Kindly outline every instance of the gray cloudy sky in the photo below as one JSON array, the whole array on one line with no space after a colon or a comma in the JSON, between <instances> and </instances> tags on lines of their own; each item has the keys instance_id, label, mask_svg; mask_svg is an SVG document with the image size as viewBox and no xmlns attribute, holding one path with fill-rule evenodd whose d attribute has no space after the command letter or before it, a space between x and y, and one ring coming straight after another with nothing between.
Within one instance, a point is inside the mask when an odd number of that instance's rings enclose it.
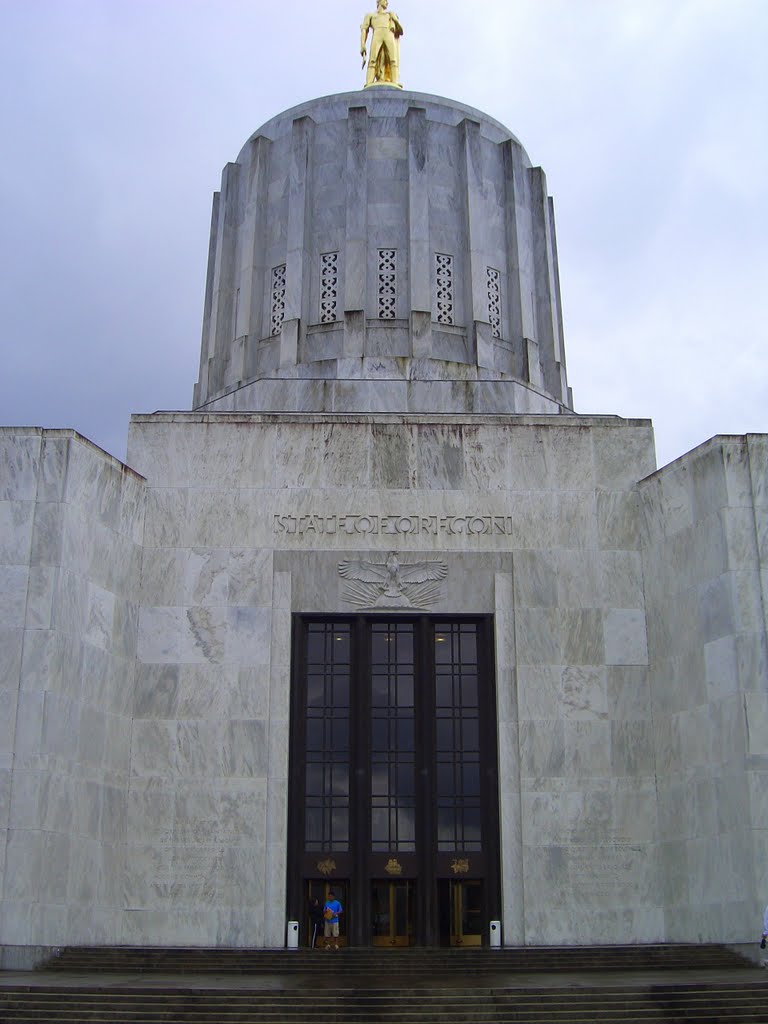
<instances>
[{"instance_id":1,"label":"gray cloudy sky","mask_svg":"<svg viewBox=\"0 0 768 1024\"><path fill-rule=\"evenodd\" d=\"M505 123L545 171L556 208L569 375L577 411L653 418L660 466L715 434L768 431L768 0L485 0L484 4L390 0L405 26L401 72L406 87L467 102ZM312 97L360 88L359 23L372 0L78 0L0 0L0 102L2 109L0 180L0 423L72 427L122 458L130 413L189 408L197 371L211 198L223 168L257 127L280 111Z\"/></svg>"}]
</instances>

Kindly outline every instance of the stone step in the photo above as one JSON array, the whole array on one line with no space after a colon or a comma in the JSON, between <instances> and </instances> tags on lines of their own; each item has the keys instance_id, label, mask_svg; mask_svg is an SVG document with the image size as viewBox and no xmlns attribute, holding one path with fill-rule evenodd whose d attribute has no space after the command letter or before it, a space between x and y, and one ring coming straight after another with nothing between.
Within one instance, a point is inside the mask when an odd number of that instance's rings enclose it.
<instances>
[{"instance_id":1,"label":"stone step","mask_svg":"<svg viewBox=\"0 0 768 1024\"><path fill-rule=\"evenodd\" d=\"M458 1013L423 1015L390 1015L377 1013L373 1016L353 1011L308 1018L301 1015L290 1015L282 1012L272 1015L241 1013L222 1016L216 1012L199 1014L193 1010L149 1012L143 1008L134 1012L117 1013L109 1006L83 1013L80 1009L68 1014L53 1010L36 1009L3 1014L3 1024L20 1024L26 1020L40 1024L73 1024L77 1021L110 1024L209 1024L299 1024L310 1020L319 1024L370 1024L374 1021L384 1024L498 1024L543 1024L554 1019L567 1024L591 1024L599 1021L605 1024L650 1024L657 1022L681 1024L766 1024L765 1007L756 1007L747 1011L719 1010L690 1012L686 1010L667 1011L656 1008L620 1012L592 1010L585 1014L571 1014L567 1010L563 1016L548 1017L536 1012L510 1014L494 1009L487 1013L469 1010Z\"/></svg>"},{"instance_id":2,"label":"stone step","mask_svg":"<svg viewBox=\"0 0 768 1024\"><path fill-rule=\"evenodd\" d=\"M656 993L649 996L647 991L632 993L612 990L602 993L576 993L572 991L548 996L542 991L520 993L498 992L492 994L458 993L454 995L424 991L418 996L401 996L392 993L371 995L352 992L339 995L306 996L296 992L275 996L268 992L259 991L238 995L226 991L210 995L199 992L179 994L171 990L161 989L141 995L130 991L96 989L76 992L68 988L57 991L26 990L15 992L0 988L3 1005L11 1005L14 999L28 1006L35 1004L50 1006L64 996L81 1006L94 1005L107 999L119 1004L154 1005L160 998L166 1007L183 1006L192 998L200 1005L211 1004L231 1010L252 1008L255 1001L262 1008L293 1006L299 1011L317 1005L318 998L322 998L322 1005L366 1007L393 1007L400 1010L418 1009L428 1004L430 1008L479 1006L492 1002L496 1006L520 1009L532 1007L547 1008L551 1011L566 1005L569 1009L590 1008L596 1006L623 1009L652 1001L654 1005L672 1005L684 998L686 1006L735 1006L766 998L766 988L762 986L756 990L742 990L716 993L685 990L660 995Z\"/></svg>"},{"instance_id":3,"label":"stone step","mask_svg":"<svg viewBox=\"0 0 768 1024\"><path fill-rule=\"evenodd\" d=\"M163 1009L152 1011L145 1009L117 1013L111 1006L83 1011L77 1008L69 1014L56 1009L36 1008L5 1013L2 1018L4 1024L17 1024L22 1021L50 1022L54 1024L71 1024L78 1021L108 1021L112 1024L127 1022L150 1024L171 1021L181 1024L302 1024L305 1020L319 1024L349 1024L356 1021L376 1021L382 1024L508 1024L544 1024L548 1021L558 1021L562 1024L588 1024L599 1021L609 1024L639 1024L653 1021L718 1024L766 1024L764 1006L739 1011L735 1009L695 1011L679 1008L671 1011L652 1007L617 1012L595 1008L583 1014L576 1014L566 1011L554 1017L548 1017L536 1011L510 1013L494 1008L485 1013L482 1009L450 1012L393 1015L376 1011L373 1016L367 1011L348 1010L310 1017L282 1012L271 1014L240 1012L233 1014L221 1014L217 1011L200 1013L191 1008L178 1011Z\"/></svg>"},{"instance_id":4,"label":"stone step","mask_svg":"<svg viewBox=\"0 0 768 1024\"><path fill-rule=\"evenodd\" d=\"M378 1013L373 1017L366 1011L335 1011L328 1014L320 1012L293 1014L282 1011L271 1014L240 1012L232 1014L213 1012L200 1014L192 1007L177 1012L160 1009L156 1012L143 1009L121 1012L109 1005L84 1011L80 1008L69 1011L53 1008L3 1011L2 1024L17 1024L24 1021L35 1021L46 1024L71 1024L76 1021L152 1024L167 1022L174 1024L307 1024L352 1024L376 1021L382 1024L502 1024L544 1024L549 1021L577 1024L588 1024L598 1021L608 1024L650 1024L654 1021L685 1024L766 1024L765 1006L756 1006L750 1009L715 1009L707 1011L693 1011L682 1008L673 1011L656 1008L647 1008L625 1011L595 1009L583 1014L573 1014L566 1010L553 1017L537 1011L509 1013L499 1009L452 1012L441 1011L434 1014L400 1014Z\"/></svg>"},{"instance_id":5,"label":"stone step","mask_svg":"<svg viewBox=\"0 0 768 1024\"><path fill-rule=\"evenodd\" d=\"M318 1020L364 1016L368 1019L407 1020L436 1020L502 1016L506 1019L573 1020L592 1019L598 1016L619 1019L641 1015L731 1017L737 1013L757 1015L762 1022L766 1020L764 999L721 1001L713 1004L690 1000L683 995L672 1001L641 1000L624 1003L595 1000L589 1003L573 1004L566 1000L561 1004L546 1007L527 1004L506 1006L497 1002L470 1002L448 1006L444 1004L435 1006L429 1000L419 1008L352 1001L312 1008L296 1005L287 1000L282 1004L260 1004L258 1000L248 1006L233 1006L227 1000L203 1001L191 997L182 1003L168 1002L160 995L153 1001L122 1000L107 998L90 1002L73 1001L65 992L54 999L0 999L4 1022L12 1015L56 1014L61 1020L111 1013L115 1018L186 1014L195 1018L234 1021L242 1017L255 1018L263 1021L275 1019Z\"/></svg>"}]
</instances>

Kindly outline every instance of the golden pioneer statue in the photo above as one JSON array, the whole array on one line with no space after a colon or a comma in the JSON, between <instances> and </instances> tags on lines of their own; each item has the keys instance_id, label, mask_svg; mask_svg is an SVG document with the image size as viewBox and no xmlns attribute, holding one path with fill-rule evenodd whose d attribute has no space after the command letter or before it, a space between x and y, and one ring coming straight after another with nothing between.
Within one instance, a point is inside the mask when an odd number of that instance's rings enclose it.
<instances>
[{"instance_id":1,"label":"golden pioneer statue","mask_svg":"<svg viewBox=\"0 0 768 1024\"><path fill-rule=\"evenodd\" d=\"M388 0L378 0L376 13L368 13L361 24L361 55L365 67L367 37L370 29L373 33L371 43L365 87L376 85L388 85L402 88L399 79L399 40L403 33L403 28L396 15L388 11Z\"/></svg>"}]
</instances>

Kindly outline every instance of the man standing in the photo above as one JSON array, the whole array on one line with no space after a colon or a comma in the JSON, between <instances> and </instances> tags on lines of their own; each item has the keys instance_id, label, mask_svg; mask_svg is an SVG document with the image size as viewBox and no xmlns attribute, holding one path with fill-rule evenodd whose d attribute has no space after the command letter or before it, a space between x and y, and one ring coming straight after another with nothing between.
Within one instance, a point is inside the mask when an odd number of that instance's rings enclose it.
<instances>
[{"instance_id":1,"label":"man standing","mask_svg":"<svg viewBox=\"0 0 768 1024\"><path fill-rule=\"evenodd\" d=\"M323 908L325 945L327 950L331 948L330 939L334 938L334 947L337 951L339 947L338 941L339 937L339 916L344 912L341 903L336 899L334 891L330 890L326 901Z\"/></svg>"},{"instance_id":2,"label":"man standing","mask_svg":"<svg viewBox=\"0 0 768 1024\"><path fill-rule=\"evenodd\" d=\"M399 40L403 33L403 28L396 15L388 11L388 0L377 0L377 12L366 15L361 26L361 55L365 64L367 39L369 30L373 32L365 86L379 84L390 85L402 88L399 81Z\"/></svg>"}]
</instances>

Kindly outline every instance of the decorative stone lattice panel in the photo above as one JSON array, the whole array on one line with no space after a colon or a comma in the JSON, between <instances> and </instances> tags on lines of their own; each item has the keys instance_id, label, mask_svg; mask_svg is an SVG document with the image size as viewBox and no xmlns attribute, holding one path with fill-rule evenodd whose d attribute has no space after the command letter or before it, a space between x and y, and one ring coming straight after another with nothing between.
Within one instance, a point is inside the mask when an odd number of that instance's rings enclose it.
<instances>
[{"instance_id":1,"label":"decorative stone lattice panel","mask_svg":"<svg viewBox=\"0 0 768 1024\"><path fill-rule=\"evenodd\" d=\"M437 323L454 325L454 299L453 276L453 255L435 253Z\"/></svg>"},{"instance_id":2,"label":"decorative stone lattice panel","mask_svg":"<svg viewBox=\"0 0 768 1024\"><path fill-rule=\"evenodd\" d=\"M273 268L272 273L271 314L271 335L278 335L281 331L285 313L286 279L286 265L283 264Z\"/></svg>"},{"instance_id":3,"label":"decorative stone lattice panel","mask_svg":"<svg viewBox=\"0 0 768 1024\"><path fill-rule=\"evenodd\" d=\"M383 319L394 319L396 315L396 265L397 249L378 249L378 318Z\"/></svg>"},{"instance_id":4,"label":"decorative stone lattice panel","mask_svg":"<svg viewBox=\"0 0 768 1024\"><path fill-rule=\"evenodd\" d=\"M337 320L338 283L338 252L321 253L321 279L320 302L320 319L322 323L329 323Z\"/></svg>"},{"instance_id":5,"label":"decorative stone lattice panel","mask_svg":"<svg viewBox=\"0 0 768 1024\"><path fill-rule=\"evenodd\" d=\"M492 337L499 339L502 337L501 332L501 307L500 274L498 270L488 267L487 272L488 300L489 321L492 331Z\"/></svg>"}]
</instances>

